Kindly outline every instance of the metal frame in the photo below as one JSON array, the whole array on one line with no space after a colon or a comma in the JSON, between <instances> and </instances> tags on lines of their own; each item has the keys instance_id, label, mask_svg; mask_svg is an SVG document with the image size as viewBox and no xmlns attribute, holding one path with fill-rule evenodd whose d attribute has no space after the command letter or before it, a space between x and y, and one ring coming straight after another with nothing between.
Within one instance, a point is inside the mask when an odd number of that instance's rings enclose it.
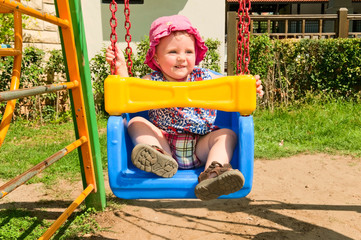
<instances>
[{"instance_id":1,"label":"metal frame","mask_svg":"<svg viewBox=\"0 0 361 240\"><path fill-rule=\"evenodd\" d=\"M87 59L85 64L79 64L78 58L83 57L87 58L85 36L82 25L83 23L81 11L80 0L73 1L63 0L54 1L57 11L57 16L42 13L23 4L19 1L3 0L0 3L1 9L0 13L6 14L10 13L14 13L14 19L15 39L14 48L0 48L0 56L14 56L14 63L10 91L0 93L0 101L8 101L0 127L0 147L4 140L10 124L14 110L17 98L35 95L67 89L72 90L70 91L72 102L74 123L77 140L72 143L30 169L11 180L0 187L0 199L34 176L75 149L79 149L79 156L82 168L84 190L74 202L69 207L51 226L40 239L49 239L64 222L76 208L80 204L87 198L93 199L87 202L88 207L94 207L102 210L105 206L105 196L104 183L101 164L99 140L97 130L94 106L92 102L92 93L90 79L89 65ZM32 16L59 26L64 54L67 68L67 74L69 82L65 83L42 86L26 89L19 89L20 76L21 72L22 42L22 29L21 14Z\"/></svg>"}]
</instances>

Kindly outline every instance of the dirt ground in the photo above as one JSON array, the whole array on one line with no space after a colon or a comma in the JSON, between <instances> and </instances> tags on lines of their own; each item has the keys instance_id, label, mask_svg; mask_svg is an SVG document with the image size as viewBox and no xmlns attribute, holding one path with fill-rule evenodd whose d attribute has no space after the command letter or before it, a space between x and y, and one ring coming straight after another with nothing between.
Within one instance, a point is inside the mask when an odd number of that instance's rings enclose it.
<instances>
[{"instance_id":1,"label":"dirt ground","mask_svg":"<svg viewBox=\"0 0 361 240\"><path fill-rule=\"evenodd\" d=\"M205 239L210 240L217 239L308 239L335 239L339 240L354 239L361 239L361 159L342 156L332 156L324 154L302 155L276 160L256 160L254 170L254 183L252 192L245 198L228 200L215 200L204 202L197 200L141 200L123 201L114 197L109 200L125 204L118 208L98 213L96 218L103 230L94 234L84 236L83 239L107 240L116 239L128 240L147 239L158 240ZM39 184L24 185L20 187L6 197L0 204L0 209L14 206L28 209L34 211L41 216L51 220L57 218L61 213L76 197L80 193L81 183L70 184L63 182L54 190L45 189ZM106 183L108 196L112 196L107 182ZM65 195L64 191L71 191Z\"/></svg>"}]
</instances>

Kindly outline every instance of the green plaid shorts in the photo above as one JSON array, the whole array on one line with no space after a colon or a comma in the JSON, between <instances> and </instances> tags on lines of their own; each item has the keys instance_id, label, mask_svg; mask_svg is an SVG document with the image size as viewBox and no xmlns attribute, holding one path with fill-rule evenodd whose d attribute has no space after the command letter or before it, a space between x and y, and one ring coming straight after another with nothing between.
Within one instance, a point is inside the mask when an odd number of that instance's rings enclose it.
<instances>
[{"instance_id":1,"label":"green plaid shorts","mask_svg":"<svg viewBox=\"0 0 361 240\"><path fill-rule=\"evenodd\" d=\"M203 165L195 153L197 141L201 136L196 134L190 133L174 134L170 134L163 131L163 135L167 138L172 153L172 157L176 160L178 164L180 169L188 169L195 168L199 167Z\"/></svg>"}]
</instances>

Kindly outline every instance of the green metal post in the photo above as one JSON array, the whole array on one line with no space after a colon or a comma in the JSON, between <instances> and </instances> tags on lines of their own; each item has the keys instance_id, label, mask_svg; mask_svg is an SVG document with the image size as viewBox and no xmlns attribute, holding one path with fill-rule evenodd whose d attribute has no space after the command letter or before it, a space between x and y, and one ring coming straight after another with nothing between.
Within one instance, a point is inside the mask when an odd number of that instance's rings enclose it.
<instances>
[{"instance_id":1,"label":"green metal post","mask_svg":"<svg viewBox=\"0 0 361 240\"><path fill-rule=\"evenodd\" d=\"M83 92L84 103L87 121L94 168L97 187L97 193L91 193L85 200L87 207L91 207L100 210L104 210L106 203L105 189L101 159L99 139L93 98L91 83L90 72L87 51L84 28L80 4L80 0L76 0L74 1L69 1L69 5L71 13L76 48L80 75ZM78 149L78 155L79 157L84 188L87 187L84 172L81 153ZM61 40L65 66L67 66L63 42L62 38L62 34L59 27L59 32ZM69 92L72 108L73 119L75 119L75 115L72 96L71 92ZM76 137L79 138L79 135L76 121L73 120ZM57 6L57 0L54 0L55 3L57 16L59 16ZM78 17L77 14L80 10L80 14ZM67 78L69 78L68 71L67 72Z\"/></svg>"},{"instance_id":2,"label":"green metal post","mask_svg":"<svg viewBox=\"0 0 361 240\"><path fill-rule=\"evenodd\" d=\"M81 4L81 0L76 0L72 1L69 1L70 10L73 24L73 28L79 68L80 74L82 81L81 80L83 91L84 101L86 116L88 123L89 134L92 152L93 161L97 187L97 193L90 194L86 199L87 206L92 206L99 210L103 210L106 205L106 199L101 153L100 148L98 131L92 87L88 56L84 25Z\"/></svg>"}]
</instances>

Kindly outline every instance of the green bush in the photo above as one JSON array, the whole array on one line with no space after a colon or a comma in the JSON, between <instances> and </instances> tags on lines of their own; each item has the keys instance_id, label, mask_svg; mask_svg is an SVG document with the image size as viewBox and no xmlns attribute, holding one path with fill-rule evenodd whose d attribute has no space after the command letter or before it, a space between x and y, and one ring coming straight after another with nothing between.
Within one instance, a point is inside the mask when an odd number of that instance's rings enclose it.
<instances>
[{"instance_id":1,"label":"green bush","mask_svg":"<svg viewBox=\"0 0 361 240\"><path fill-rule=\"evenodd\" d=\"M97 113L106 114L104 104L104 80L111 74L110 72L110 68L105 59L105 53L106 49L104 47L102 50L91 59L89 63L91 75L93 92L94 98L95 109Z\"/></svg>"},{"instance_id":2,"label":"green bush","mask_svg":"<svg viewBox=\"0 0 361 240\"><path fill-rule=\"evenodd\" d=\"M32 47L28 47L23 50L21 73L19 89L26 88L61 82L65 81L65 68L61 51L59 50L54 50L46 53L42 50ZM58 92L22 98L18 100L14 113L14 117L19 117L23 119L41 121L39 122L54 121L66 121L69 117L69 99L67 90L63 90ZM0 91L5 91L9 90L13 68L13 57L3 57L0 61ZM0 118L2 117L6 104L5 102L0 104ZM47 55L48 60L45 60Z\"/></svg>"},{"instance_id":3,"label":"green bush","mask_svg":"<svg viewBox=\"0 0 361 240\"><path fill-rule=\"evenodd\" d=\"M289 104L289 102L304 99L307 93L314 93L325 92L333 96L349 98L359 94L361 87L361 39L334 39L312 40L308 39L296 40L271 40L268 36L251 37L250 48L251 61L249 67L252 74L259 74L263 81L265 89L265 98L261 100L263 105L273 108L276 104Z\"/></svg>"},{"instance_id":4,"label":"green bush","mask_svg":"<svg viewBox=\"0 0 361 240\"><path fill-rule=\"evenodd\" d=\"M153 71L152 69L147 66L149 65L144 64L145 59L150 45L149 38L148 36L145 36L144 39L137 44L136 52L136 56L132 55L133 61L133 68L132 70L134 74L134 76L138 77L142 77L152 72Z\"/></svg>"},{"instance_id":5,"label":"green bush","mask_svg":"<svg viewBox=\"0 0 361 240\"><path fill-rule=\"evenodd\" d=\"M0 14L0 28L2 29L0 32L0 44L3 43L3 44L13 42L14 40L14 32L13 27L14 23L13 19L13 14Z\"/></svg>"},{"instance_id":6,"label":"green bush","mask_svg":"<svg viewBox=\"0 0 361 240\"><path fill-rule=\"evenodd\" d=\"M220 56L218 51L219 45L220 47L220 42L219 40L207 39L205 40L205 44L208 48L207 54L201 64L201 66L205 68L210 69L217 72L222 73L220 66Z\"/></svg>"},{"instance_id":7,"label":"green bush","mask_svg":"<svg viewBox=\"0 0 361 240\"><path fill-rule=\"evenodd\" d=\"M14 42L14 15L12 14L0 14L0 30L1 28L0 35L0 44L9 44ZM23 14L22 17L21 15L23 21L29 18L29 16ZM27 25L23 22L22 24L23 28ZM24 1L28 1L30 0L26 0Z\"/></svg>"}]
</instances>

